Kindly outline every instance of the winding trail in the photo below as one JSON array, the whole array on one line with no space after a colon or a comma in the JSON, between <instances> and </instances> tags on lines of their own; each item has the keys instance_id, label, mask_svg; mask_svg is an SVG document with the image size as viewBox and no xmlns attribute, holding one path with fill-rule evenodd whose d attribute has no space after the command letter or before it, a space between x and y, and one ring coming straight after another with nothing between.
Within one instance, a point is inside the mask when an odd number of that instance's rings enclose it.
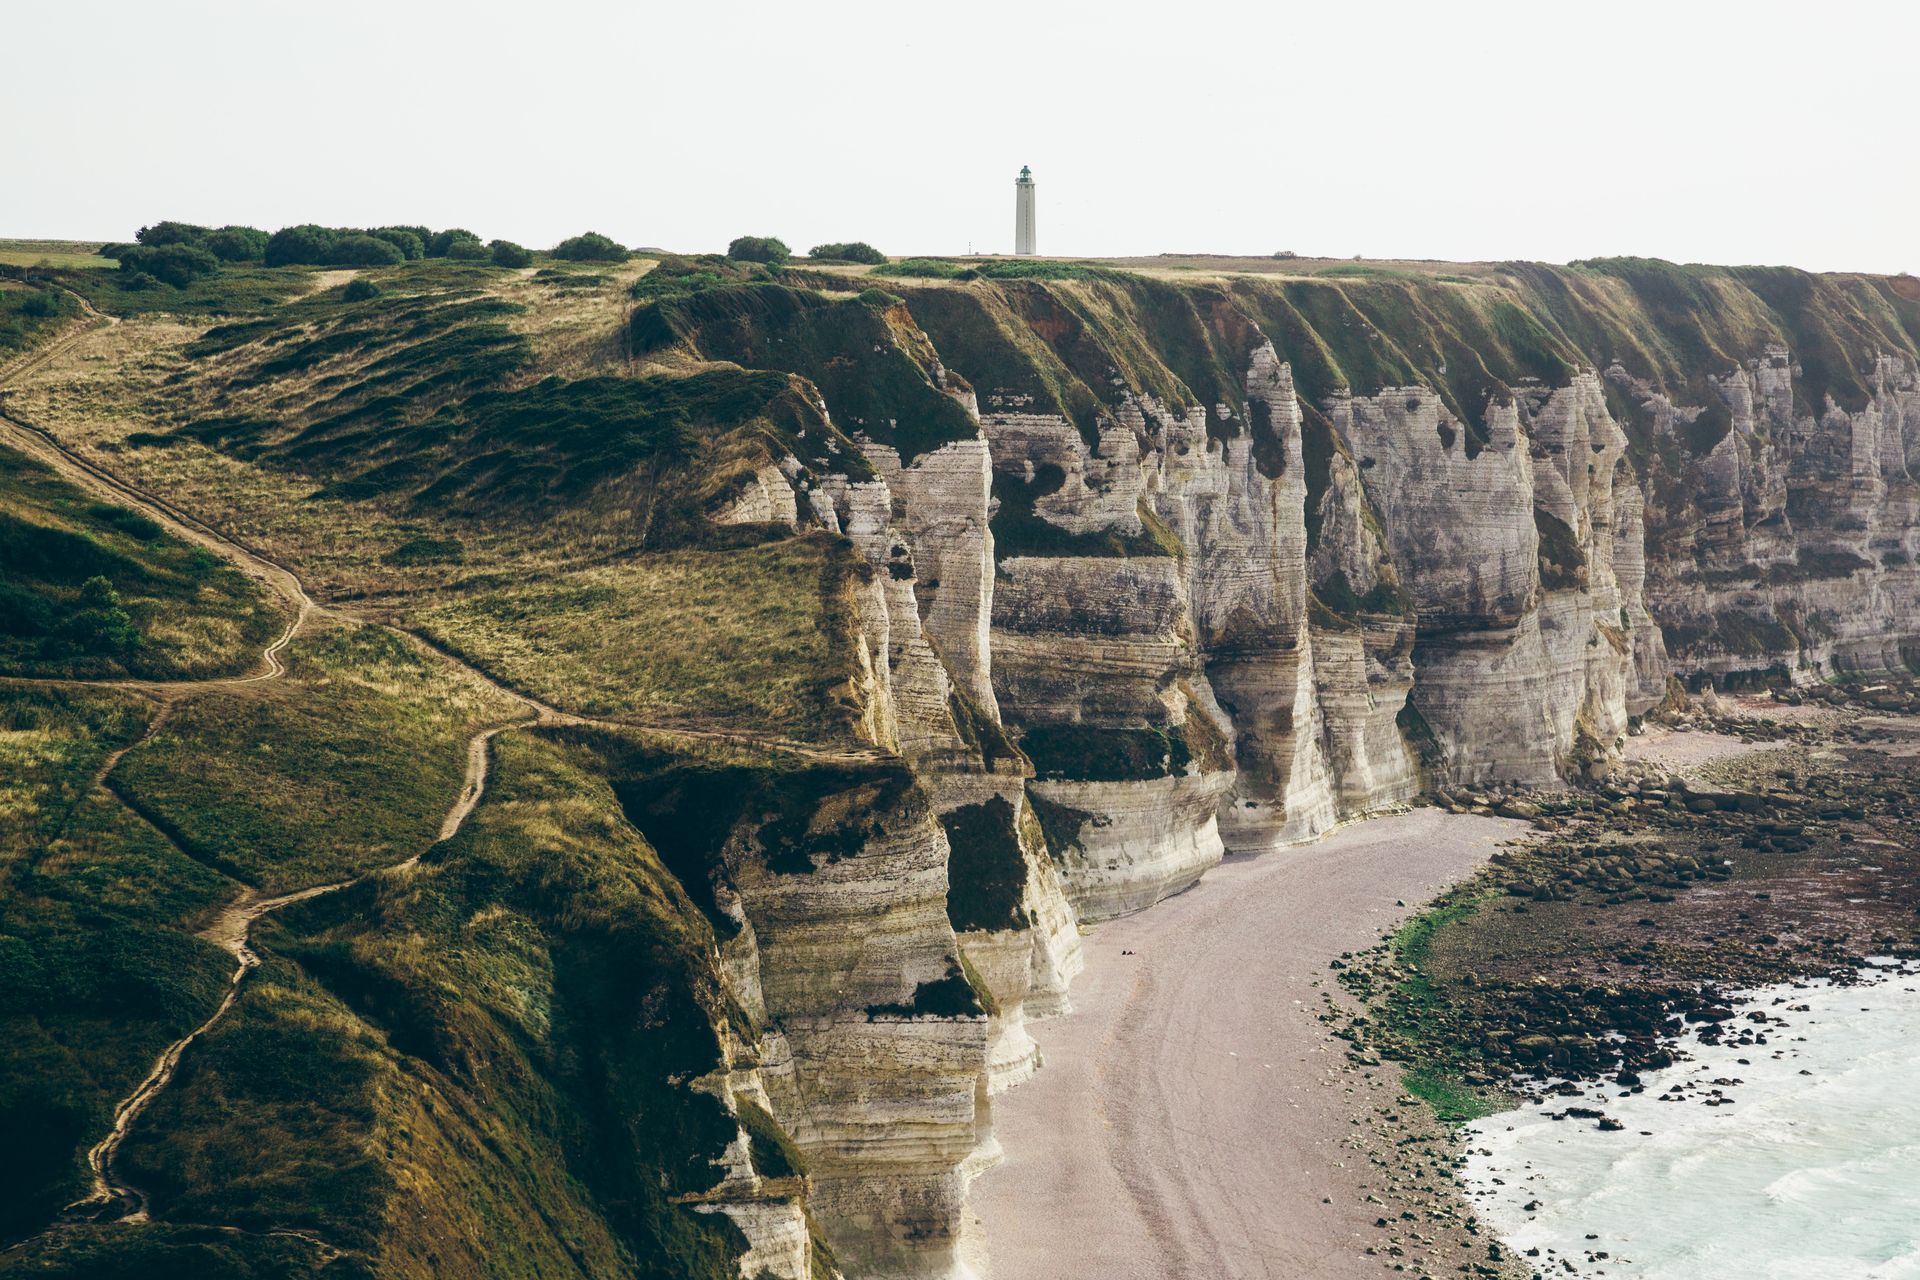
<instances>
[{"instance_id":1,"label":"winding trail","mask_svg":"<svg viewBox=\"0 0 1920 1280\"><path fill-rule=\"evenodd\" d=\"M280 562L155 495L140 489L61 443L51 432L14 414L6 402L11 385L93 331L119 324L76 294L89 320L0 370L0 438L78 485L144 513L175 535L224 558L286 601L293 614L281 634L263 648L257 669L245 675L197 680L71 679L0 676L0 684L16 686L108 688L132 692L159 703L141 738L109 754L95 774L94 784L114 794L108 778L122 758L161 731L178 701L201 693L240 688L284 678L287 668L280 655L316 615L333 612L316 603L296 574ZM93 1184L89 1195L65 1209L61 1221L149 1221L147 1195L115 1175L114 1160L136 1121L172 1081L183 1054L222 1020L237 1003L247 974L261 963L250 942L256 922L281 908L339 891L375 877L405 873L419 862L419 854L351 878L270 896L248 886L198 934L231 955L236 965L220 1004L198 1027L165 1048L141 1082L116 1105L110 1129L87 1153ZM492 738L511 729L571 725L601 726L791 754L818 763L870 763L887 757L877 749L824 747L751 732L581 715L561 710L508 686L433 640L383 618L378 624L430 651L523 708L525 715L481 729L469 739L464 784L441 824L435 843L452 839L485 796ZM265 1233L307 1241L329 1260L343 1251L310 1232L277 1230Z\"/></svg>"},{"instance_id":2,"label":"winding trail","mask_svg":"<svg viewBox=\"0 0 1920 1280\"><path fill-rule=\"evenodd\" d=\"M1346 1047L1320 1021L1332 957L1371 946L1381 934L1527 828L1523 823L1421 810L1350 825L1312 846L1226 862L1186 892L1136 915L1098 925L1086 941L1087 968L1072 990L1075 1012L1031 1027L1047 1064L1032 1080L994 1100L994 1129L1007 1158L972 1184L971 1203L982 1231L969 1232L970 1263L990 1280L1050 1280L1065 1276L1125 1280L1378 1278L1383 1260L1364 1254L1382 1206L1366 1201L1370 1165L1351 1146L1355 1113L1395 1102L1398 1073L1347 1071Z\"/></svg>"}]
</instances>

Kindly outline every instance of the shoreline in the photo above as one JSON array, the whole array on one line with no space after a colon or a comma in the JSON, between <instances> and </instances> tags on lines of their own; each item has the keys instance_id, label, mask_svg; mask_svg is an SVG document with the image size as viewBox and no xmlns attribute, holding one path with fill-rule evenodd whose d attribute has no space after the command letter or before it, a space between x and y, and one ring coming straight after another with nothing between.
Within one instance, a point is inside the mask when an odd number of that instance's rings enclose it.
<instances>
[{"instance_id":1,"label":"shoreline","mask_svg":"<svg viewBox=\"0 0 1920 1280\"><path fill-rule=\"evenodd\" d=\"M1161 1277L1365 1277L1380 1274L1383 1259L1368 1252L1399 1248L1375 1224L1390 1218L1415 1234L1474 1241L1456 1257L1486 1259L1460 1204L1423 1189L1446 1156L1447 1136L1434 1124L1409 1144L1403 1125L1417 1113L1393 1068L1353 1061L1335 1032L1346 1004L1327 966L1336 956L1365 947L1527 829L1520 821L1451 815L1429 808L1348 825L1314 844L1277 854L1227 860L1191 889L1138 914L1094 926L1086 939L1087 969L1074 984L1074 1012L1032 1027L1047 1064L1034 1078L994 1100L994 1131L1006 1158L972 1183L966 1263L983 1280L1024 1280L1068 1274L1157 1280Z\"/></svg>"},{"instance_id":2,"label":"shoreline","mask_svg":"<svg viewBox=\"0 0 1920 1280\"><path fill-rule=\"evenodd\" d=\"M1657 725L1630 742L1628 763L1614 778L1579 793L1530 796L1536 838L1436 899L1421 916L1341 977L1368 1010L1347 1027L1360 1053L1403 1063L1408 1076L1441 1082L1433 1096L1450 1121L1530 1113L1535 1103L1596 1123L1605 1108L1580 1097L1634 1097L1643 1080L1666 1081L1694 1038L1751 1052L1765 1013L1742 1006L1743 992L1805 989L1822 982L1849 991L1878 956L1909 965L1920 955L1920 852L1910 834L1920 801L1920 716L1887 714L1837 698L1817 708L1750 697L1708 699L1706 720L1678 733ZM1526 1257L1507 1255L1532 1276L1566 1271L1568 1255ZM1581 1274L1639 1274L1606 1269L1605 1244L1593 1243ZM1476 1129L1455 1128L1451 1148L1464 1164ZM1458 808L1498 806L1497 797L1455 797ZM1486 1203L1467 1183L1453 1179L1463 1203Z\"/></svg>"},{"instance_id":3,"label":"shoreline","mask_svg":"<svg viewBox=\"0 0 1920 1280\"><path fill-rule=\"evenodd\" d=\"M1865 954L1834 921L1882 925L1920 899L1920 856L1886 874L1896 842L1874 832L1920 806L1920 719L1775 705L1752 697L1711 700L1701 722L1648 728L1629 743L1624 773L1590 792L1465 798L1450 806L1360 820L1288 853L1227 861L1185 893L1089 931L1072 1014L1033 1025L1046 1069L994 1102L994 1135L1006 1157L973 1180L962 1262L980 1280L1084 1274L1143 1280L1198 1274L1225 1276L1528 1275L1540 1264L1498 1238L1459 1172L1468 1130L1447 1124L1525 1098L1519 1082L1601 1077L1594 1049L1615 1068L1657 1070L1675 1060L1670 1019L1716 1027L1732 1016L1732 992L1764 981L1850 980ZM1540 968L1549 989L1574 977L1645 989L1605 1005L1598 1020L1628 1026L1626 1052L1585 1026L1570 1057L1557 1040L1533 1063L1477 1053L1479 1071L1431 1055L1464 1028L1446 1020L1409 1029L1386 1010L1409 981L1480 979L1458 963L1463 924L1482 916L1557 962ZM1534 875L1610 839L1664 850L1625 880L1562 879L1521 898L1504 883L1516 867ZM1509 1048L1548 1009L1522 1001L1507 1009ZM1622 926L1671 935L1620 960ZM1884 880L1873 911L1859 911L1862 874ZM1411 934L1420 937L1421 961L1401 968L1394 961ZM1660 915L1601 922L1600 912L1620 906ZM1480 938L1464 954L1513 961ZM1920 955L1920 935L1876 934ZM1443 962L1424 973L1427 949L1438 944ZM1737 920L1739 945L1715 931Z\"/></svg>"},{"instance_id":4,"label":"shoreline","mask_svg":"<svg viewBox=\"0 0 1920 1280\"><path fill-rule=\"evenodd\" d=\"M1736 993L1732 1001L1752 1026L1736 1039L1698 1034L1717 1024L1690 1025L1676 1063L1622 1088L1618 1081L1590 1082L1576 1091L1555 1091L1465 1127L1463 1185L1484 1219L1532 1266L1561 1274L1677 1280L1714 1268L1713 1274L1885 1275L1875 1264L1920 1264L1920 1183L1890 1175L1909 1159L1916 1110L1906 1087L1919 1057L1920 993L1912 964L1889 964L1858 984L1789 983ZM1841 1189L1877 1193L1880 1199L1834 1196Z\"/></svg>"}]
</instances>

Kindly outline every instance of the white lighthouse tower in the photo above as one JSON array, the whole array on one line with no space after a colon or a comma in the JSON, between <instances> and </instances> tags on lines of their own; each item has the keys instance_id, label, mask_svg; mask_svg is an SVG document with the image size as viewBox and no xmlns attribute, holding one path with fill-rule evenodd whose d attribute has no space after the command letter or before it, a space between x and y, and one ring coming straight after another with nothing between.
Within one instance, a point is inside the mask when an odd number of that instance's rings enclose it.
<instances>
[{"instance_id":1,"label":"white lighthouse tower","mask_svg":"<svg viewBox=\"0 0 1920 1280\"><path fill-rule=\"evenodd\" d=\"M1024 164L1016 181L1016 234L1015 255L1033 255L1037 253L1035 226L1035 185L1029 168Z\"/></svg>"}]
</instances>

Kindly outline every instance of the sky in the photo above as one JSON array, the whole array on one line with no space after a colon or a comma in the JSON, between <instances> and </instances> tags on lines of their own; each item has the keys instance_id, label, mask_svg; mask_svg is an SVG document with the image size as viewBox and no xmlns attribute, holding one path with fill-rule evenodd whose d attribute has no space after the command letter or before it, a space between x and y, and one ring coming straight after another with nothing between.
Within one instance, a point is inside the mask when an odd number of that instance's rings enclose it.
<instances>
[{"instance_id":1,"label":"sky","mask_svg":"<svg viewBox=\"0 0 1920 1280\"><path fill-rule=\"evenodd\" d=\"M6 67L0 75L0 238L128 239L145 222L458 226L540 248L589 228L634 245L718 252L737 234L777 235L795 247L860 238L896 255L1011 251L1015 174L1033 166L1042 253L1097 256L1175 252L1555 261L1616 254L1835 270L1920 271L1911 61L1920 42L1920 6L1907 0L1364 3L1089 2L747 3L731 0L434 4L359 0L6 0Z\"/></svg>"}]
</instances>

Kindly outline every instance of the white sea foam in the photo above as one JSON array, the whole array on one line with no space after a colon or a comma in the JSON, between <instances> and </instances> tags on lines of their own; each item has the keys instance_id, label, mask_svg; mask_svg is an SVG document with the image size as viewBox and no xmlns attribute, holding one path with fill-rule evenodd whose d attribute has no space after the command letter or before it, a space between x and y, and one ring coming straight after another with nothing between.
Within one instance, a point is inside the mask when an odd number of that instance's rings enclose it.
<instances>
[{"instance_id":1,"label":"white sea foam","mask_svg":"<svg viewBox=\"0 0 1920 1280\"><path fill-rule=\"evenodd\" d=\"M1466 1182L1483 1219L1541 1271L1564 1276L1563 1259L1581 1275L1663 1280L1920 1280L1920 981L1913 973L1894 974L1858 987L1779 987L1756 992L1743 1008L1786 1020L1752 1027L1766 1036L1766 1044L1692 1045L1692 1059L1646 1075L1637 1094L1613 1085L1587 1087L1583 1098L1554 1097L1470 1125ZM1598 1108L1625 1128L1603 1131L1592 1118L1549 1119L1569 1106ZM1704 1105L1716 1088L1728 1105Z\"/></svg>"}]
</instances>

